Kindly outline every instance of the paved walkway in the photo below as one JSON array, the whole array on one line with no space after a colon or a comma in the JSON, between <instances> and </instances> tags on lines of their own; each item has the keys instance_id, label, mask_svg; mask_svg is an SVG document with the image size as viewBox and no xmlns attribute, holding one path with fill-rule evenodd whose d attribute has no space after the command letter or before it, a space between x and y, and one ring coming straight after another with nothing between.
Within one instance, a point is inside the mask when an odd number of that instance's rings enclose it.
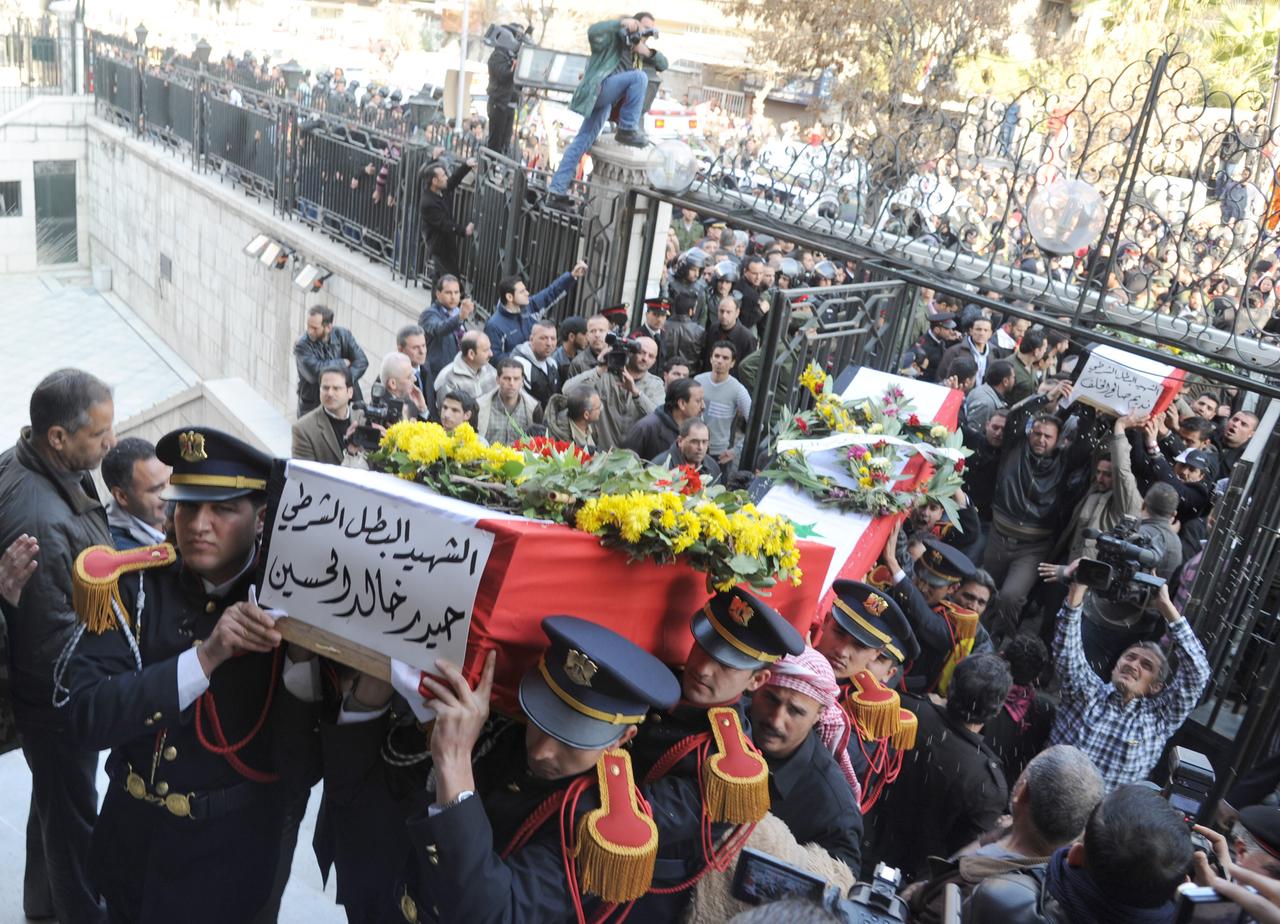
<instances>
[{"instance_id":1,"label":"paved walkway","mask_svg":"<svg viewBox=\"0 0 1280 924\"><path fill-rule=\"evenodd\" d=\"M35 385L48 373L64 366L76 366L97 375L114 388L116 421L121 421L181 391L197 381L193 370L166 347L114 296L104 296L91 287L87 273L74 271L64 274L49 273L0 276L0 322L10 335L5 367L11 400L0 404L0 450L7 449L16 441L20 428L28 423L28 398Z\"/></svg>"},{"instance_id":2,"label":"paved walkway","mask_svg":"<svg viewBox=\"0 0 1280 924\"><path fill-rule=\"evenodd\" d=\"M94 291L84 271L0 277L0 322L10 335L6 366L11 401L0 404L0 451L12 446L28 419L27 399L36 384L49 372L71 364L96 374L114 387L116 421L123 420L187 388L197 380L193 371L146 329L119 299ZM26 920L21 911L21 887L25 853L25 829L30 793L30 774L19 750L0 756L0 924L20 924ZM340 924L346 917L334 903L334 880L324 892L311 846L319 793L314 792L299 835L292 873L279 919L282 924ZM108 786L105 775L99 771L99 794Z\"/></svg>"}]
</instances>

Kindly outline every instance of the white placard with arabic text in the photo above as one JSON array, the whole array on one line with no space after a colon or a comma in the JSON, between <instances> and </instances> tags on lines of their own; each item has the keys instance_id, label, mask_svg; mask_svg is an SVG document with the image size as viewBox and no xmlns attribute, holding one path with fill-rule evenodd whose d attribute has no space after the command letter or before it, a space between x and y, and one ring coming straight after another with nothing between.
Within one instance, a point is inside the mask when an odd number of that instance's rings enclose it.
<instances>
[{"instance_id":1,"label":"white placard with arabic text","mask_svg":"<svg viewBox=\"0 0 1280 924\"><path fill-rule=\"evenodd\" d=\"M269 557L260 601L300 620L422 670L434 671L437 657L462 665L475 597L493 542L493 534L474 526L475 518L439 503L442 499L422 488L389 475L290 460L285 485L271 528Z\"/></svg>"},{"instance_id":2,"label":"white placard with arabic text","mask_svg":"<svg viewBox=\"0 0 1280 924\"><path fill-rule=\"evenodd\" d=\"M1090 404L1101 410L1121 416L1129 414L1149 415L1156 406L1165 388L1167 378L1174 373L1173 367L1105 345L1093 348L1077 379L1073 391L1073 400Z\"/></svg>"}]
</instances>

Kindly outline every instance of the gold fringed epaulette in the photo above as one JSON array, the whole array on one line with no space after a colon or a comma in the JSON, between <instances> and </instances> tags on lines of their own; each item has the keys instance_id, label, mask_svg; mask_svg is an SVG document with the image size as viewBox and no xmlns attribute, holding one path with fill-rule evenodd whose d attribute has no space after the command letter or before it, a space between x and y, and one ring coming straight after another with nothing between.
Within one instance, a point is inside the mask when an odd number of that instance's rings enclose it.
<instances>
[{"instance_id":1,"label":"gold fringed epaulette","mask_svg":"<svg viewBox=\"0 0 1280 924\"><path fill-rule=\"evenodd\" d=\"M126 623L132 628L131 616L124 607L119 591L118 583L123 574L169 565L176 561L176 551L168 542L121 551L102 545L89 546L76 557L73 570L73 605L80 620L91 633L100 634L115 626L115 607L119 608Z\"/></svg>"},{"instance_id":2,"label":"gold fringed epaulette","mask_svg":"<svg viewBox=\"0 0 1280 924\"><path fill-rule=\"evenodd\" d=\"M846 696L846 706L864 739L870 741L880 740L894 734L898 729L900 706L900 698L898 693L882 685L876 677L867 671L861 671L851 678L852 687Z\"/></svg>"},{"instance_id":3,"label":"gold fringed epaulette","mask_svg":"<svg viewBox=\"0 0 1280 924\"><path fill-rule=\"evenodd\" d=\"M707 710L716 752L706 759L702 768L705 813L710 821L737 824L754 824L763 819L770 809L767 763L743 732L737 710L725 707L715 707Z\"/></svg>"},{"instance_id":4,"label":"gold fringed epaulette","mask_svg":"<svg viewBox=\"0 0 1280 924\"><path fill-rule=\"evenodd\" d=\"M899 717L898 728L890 737L890 743L892 747L899 751L911 750L915 746L918 728L918 720L915 714L905 709L899 709Z\"/></svg>"},{"instance_id":5,"label":"gold fringed epaulette","mask_svg":"<svg viewBox=\"0 0 1280 924\"><path fill-rule=\"evenodd\" d=\"M579 821L575 849L581 890L598 896L606 902L619 904L636 900L648 891L652 883L658 844L657 828L652 818L639 802L629 753L619 749L611 749L604 752L597 764L600 808L587 813Z\"/></svg>"},{"instance_id":6,"label":"gold fringed epaulette","mask_svg":"<svg viewBox=\"0 0 1280 924\"><path fill-rule=\"evenodd\" d=\"M934 608L949 621L953 627L954 637L957 643L975 639L980 619L977 612L957 605L948 600L943 600Z\"/></svg>"}]
</instances>

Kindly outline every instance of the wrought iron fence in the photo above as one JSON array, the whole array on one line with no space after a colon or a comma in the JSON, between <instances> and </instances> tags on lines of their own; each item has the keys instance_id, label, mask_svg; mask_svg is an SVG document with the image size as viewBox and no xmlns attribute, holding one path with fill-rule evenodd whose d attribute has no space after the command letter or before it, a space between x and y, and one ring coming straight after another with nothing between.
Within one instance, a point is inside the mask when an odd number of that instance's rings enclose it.
<instances>
[{"instance_id":1,"label":"wrought iron fence","mask_svg":"<svg viewBox=\"0 0 1280 924\"><path fill-rule=\"evenodd\" d=\"M18 19L8 32L0 35L0 67L16 75L20 86L31 88L55 88L61 86L58 49L58 23L51 15L33 19Z\"/></svg>"},{"instance_id":2,"label":"wrought iron fence","mask_svg":"<svg viewBox=\"0 0 1280 924\"><path fill-rule=\"evenodd\" d=\"M210 170L286 215L385 266L408 284L428 285L437 271L422 239L420 211L427 165L475 160L475 176L455 192L455 214L479 228L462 246L462 272L470 293L486 311L496 305L500 279L518 272L535 292L583 258L590 264L588 280L554 308L556 317L598 310L620 294L613 228L625 206L612 196L599 196L589 183L575 183L571 191L580 205L573 211L547 211L536 203L549 177L482 147L482 138L439 119L416 125L401 101L375 95L373 102L336 91L331 84L291 89L280 72L255 70L246 62L229 60L203 65L191 58L145 49L117 36L92 35L88 43L94 94L101 113L139 135L191 156L198 169Z\"/></svg>"},{"instance_id":3,"label":"wrought iron fence","mask_svg":"<svg viewBox=\"0 0 1280 924\"><path fill-rule=\"evenodd\" d=\"M1103 324L1125 336L1141 337L1218 362L1227 360L1268 375L1280 375L1280 322L1268 310L1269 294L1254 268L1280 244L1280 150L1260 93L1231 98L1212 90L1173 39L1114 78L1077 77L1058 93L1031 88L1007 103L980 96L957 108L924 111L903 107L894 129L868 138L846 135L841 143L778 145L729 151L707 161L685 199L746 216L772 229L822 234L850 249L965 283L968 288L1034 304L1084 330ZM1102 232L1089 250L1056 253L1035 245L1028 214L1039 193L1064 179L1087 180L1102 198Z\"/></svg>"}]
</instances>

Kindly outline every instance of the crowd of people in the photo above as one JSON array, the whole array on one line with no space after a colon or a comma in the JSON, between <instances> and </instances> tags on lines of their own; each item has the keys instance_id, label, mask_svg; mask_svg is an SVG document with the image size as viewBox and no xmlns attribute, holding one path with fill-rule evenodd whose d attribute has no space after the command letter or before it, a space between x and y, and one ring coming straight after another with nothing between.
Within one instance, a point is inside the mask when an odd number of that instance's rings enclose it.
<instances>
[{"instance_id":1,"label":"crowd of people","mask_svg":"<svg viewBox=\"0 0 1280 924\"><path fill-rule=\"evenodd\" d=\"M1279 871L1268 858L1280 846L1279 769L1264 762L1227 807L1235 848L1215 850L1213 870L1195 859L1183 816L1153 789L1165 750L1202 695L1210 675L1203 647L1183 614L1217 498L1259 422L1243 396L1196 383L1154 417L1109 416L1072 400L1071 374L1087 354L1024 318L923 289L910 309L921 334L896 364L901 372L964 392L958 425L971 452L950 513L927 495L894 527L867 581L840 580L807 639L761 597L736 589L691 612L692 653L677 672L589 619L548 616L546 656L520 686L521 717L489 713L496 651L474 687L450 664L422 683L437 712L429 742L391 686L287 645L252 595L271 459L212 428L181 428L157 442L114 438L110 389L77 369L52 373L31 396L31 425L0 462L1 581L13 668L11 694L33 780L24 911L71 921L164 919L178 910L195 920L273 920L312 784L324 783L315 853L350 920L565 920L629 902L636 920L677 920L699 880L745 829L742 805L764 806L787 832L770 850L795 863L816 847L852 884L883 863L899 870L913 920L938 920L947 884L962 888L966 920L1171 921L1180 883L1248 884ZM401 329L365 396L369 357L329 308L314 305L294 349L299 384L293 458L359 468L391 420L429 420L505 444L543 433L591 452L630 451L659 465L695 465L706 483L746 484L765 463L740 456L774 290L837 281L849 268L787 242L724 228L686 210L670 231L680 247L657 297L638 310L553 318L588 268L578 262L537 293L513 276L485 321L454 275L440 275L419 321ZM601 884L620 872L584 844L595 836L550 824L547 807L653 821L656 860L648 879L631 891ZM1141 596L1086 573L1113 540L1151 552ZM648 809L632 816L582 787L626 762ZM92 544L113 545L124 557L99 570L76 554ZM106 799L98 815L94 776L98 750L110 750ZM822 322L822 298L798 312L795 334ZM209 863L229 885L191 911L191 895L209 895ZM707 774L716 753L728 792L713 798ZM87 474L98 467L111 498L100 504Z\"/></svg>"}]
</instances>

